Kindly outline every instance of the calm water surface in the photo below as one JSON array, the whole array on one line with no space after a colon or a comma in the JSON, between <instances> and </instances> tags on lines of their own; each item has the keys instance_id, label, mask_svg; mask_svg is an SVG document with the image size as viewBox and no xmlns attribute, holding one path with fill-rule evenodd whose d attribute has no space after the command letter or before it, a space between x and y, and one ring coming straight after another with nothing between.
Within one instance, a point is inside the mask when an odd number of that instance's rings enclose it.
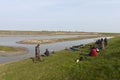
<instances>
[{"instance_id":1,"label":"calm water surface","mask_svg":"<svg viewBox=\"0 0 120 80\"><path fill-rule=\"evenodd\" d=\"M17 44L16 42L21 40L30 39L49 39L58 38L62 38L75 37L80 35L61 35L47 36L41 36L43 35L39 36L29 36L25 35L27 36L8 36L0 37L0 45L11 46L15 46L24 47L28 49L29 53L27 54L18 55L10 56L10 55L8 56L4 55L0 55L0 63L4 63L18 60L26 58L33 57L34 55L34 47L37 45L33 44ZM45 44L41 44L40 48L41 52L41 54L43 54L46 48L50 50L48 51L57 51L65 49L66 47L70 47L75 45L84 44L85 44L96 41L96 38L92 38L94 39L87 39L81 40L69 41L61 42L53 43Z\"/></svg>"}]
</instances>

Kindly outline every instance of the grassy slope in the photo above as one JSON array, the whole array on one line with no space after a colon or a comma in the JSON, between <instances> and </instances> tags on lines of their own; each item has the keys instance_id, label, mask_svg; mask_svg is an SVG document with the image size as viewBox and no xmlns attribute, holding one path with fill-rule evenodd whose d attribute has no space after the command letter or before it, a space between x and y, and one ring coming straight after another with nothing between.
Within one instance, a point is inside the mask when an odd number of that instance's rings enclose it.
<instances>
[{"instance_id":1,"label":"grassy slope","mask_svg":"<svg viewBox=\"0 0 120 80\"><path fill-rule=\"evenodd\" d=\"M52 54L48 57L44 57L44 61L42 62L38 62L34 64L31 59L22 60L20 61L0 66L0 80L119 80L120 78L119 73L120 75L120 58L119 60L120 54L120 37L118 38L116 38L109 40L109 44L106 48L105 50L100 52L97 57L86 57L83 61L79 63L75 63L74 59L75 60L78 57L83 55L83 53L87 53L88 52L88 48L84 49L80 51L74 51L76 52L68 51L63 51L57 52L54 54Z\"/></svg>"},{"instance_id":2,"label":"grassy slope","mask_svg":"<svg viewBox=\"0 0 120 80\"><path fill-rule=\"evenodd\" d=\"M0 46L0 51L19 51L20 49L21 48L9 46Z\"/></svg>"}]
</instances>

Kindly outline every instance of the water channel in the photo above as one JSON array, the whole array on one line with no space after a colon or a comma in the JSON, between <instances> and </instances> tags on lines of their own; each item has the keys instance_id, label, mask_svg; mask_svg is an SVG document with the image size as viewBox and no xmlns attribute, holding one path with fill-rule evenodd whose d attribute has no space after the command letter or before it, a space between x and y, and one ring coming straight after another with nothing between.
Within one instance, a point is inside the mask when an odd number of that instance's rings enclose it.
<instances>
[{"instance_id":1,"label":"water channel","mask_svg":"<svg viewBox=\"0 0 120 80\"><path fill-rule=\"evenodd\" d=\"M16 42L18 41L28 39L26 40L31 39L47 39L60 38L75 37L80 35L61 35L45 36L46 35L42 36L44 35L36 36L30 36L26 35L22 36L21 35L17 36L11 35L13 36L0 36L0 45L11 46L13 46L24 47L28 49L29 53L25 54L17 55L11 55L13 56L9 55L0 55L0 64L3 63L11 62L14 61L23 59L31 57L35 56L34 55L34 48L36 44L17 44ZM44 52L46 48L50 51L57 51L65 49L66 47L70 47L76 45L85 44L96 41L96 38L94 38L90 39L79 40L69 41L60 42L45 44L41 44L40 49L42 54L43 52L44 54ZM83 34L82 36L84 36Z\"/></svg>"}]
</instances>

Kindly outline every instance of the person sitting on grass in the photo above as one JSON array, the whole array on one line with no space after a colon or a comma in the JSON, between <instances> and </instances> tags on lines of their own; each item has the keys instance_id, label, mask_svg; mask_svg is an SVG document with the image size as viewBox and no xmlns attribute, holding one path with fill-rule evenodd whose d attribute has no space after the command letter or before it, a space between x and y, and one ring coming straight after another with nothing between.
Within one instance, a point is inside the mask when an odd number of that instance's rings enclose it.
<instances>
[{"instance_id":1,"label":"person sitting on grass","mask_svg":"<svg viewBox=\"0 0 120 80\"><path fill-rule=\"evenodd\" d=\"M70 48L72 51L76 51L76 48L74 47L70 47Z\"/></svg>"},{"instance_id":2,"label":"person sitting on grass","mask_svg":"<svg viewBox=\"0 0 120 80\"><path fill-rule=\"evenodd\" d=\"M90 53L90 56L97 56L97 52L95 47L93 47Z\"/></svg>"},{"instance_id":3,"label":"person sitting on grass","mask_svg":"<svg viewBox=\"0 0 120 80\"><path fill-rule=\"evenodd\" d=\"M77 58L76 61L77 63L81 61L83 61L83 57L79 57L81 58Z\"/></svg>"},{"instance_id":4,"label":"person sitting on grass","mask_svg":"<svg viewBox=\"0 0 120 80\"><path fill-rule=\"evenodd\" d=\"M47 48L44 54L47 56L49 56L49 52Z\"/></svg>"}]
</instances>

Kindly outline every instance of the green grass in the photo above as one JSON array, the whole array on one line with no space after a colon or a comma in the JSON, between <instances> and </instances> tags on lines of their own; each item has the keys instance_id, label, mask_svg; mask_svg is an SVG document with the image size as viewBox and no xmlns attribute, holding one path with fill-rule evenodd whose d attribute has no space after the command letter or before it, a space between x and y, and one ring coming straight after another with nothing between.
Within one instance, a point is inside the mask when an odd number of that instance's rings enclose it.
<instances>
[{"instance_id":1,"label":"green grass","mask_svg":"<svg viewBox=\"0 0 120 80\"><path fill-rule=\"evenodd\" d=\"M0 46L0 51L18 51L20 48L8 46Z\"/></svg>"},{"instance_id":2,"label":"green grass","mask_svg":"<svg viewBox=\"0 0 120 80\"><path fill-rule=\"evenodd\" d=\"M44 61L42 62L33 63L31 59L27 59L16 62L11 63L3 65L0 66L0 80L120 80L120 58L119 60L120 54L120 37L116 38L110 39L108 45L104 51L99 52L97 57L85 57L84 60L78 63L74 62L76 61L74 60L80 56L84 56L83 55L88 52L89 48L88 47L79 49L79 51L68 51L62 50L64 51L55 52L55 54L52 54L48 57L43 57Z\"/></svg>"}]
</instances>

